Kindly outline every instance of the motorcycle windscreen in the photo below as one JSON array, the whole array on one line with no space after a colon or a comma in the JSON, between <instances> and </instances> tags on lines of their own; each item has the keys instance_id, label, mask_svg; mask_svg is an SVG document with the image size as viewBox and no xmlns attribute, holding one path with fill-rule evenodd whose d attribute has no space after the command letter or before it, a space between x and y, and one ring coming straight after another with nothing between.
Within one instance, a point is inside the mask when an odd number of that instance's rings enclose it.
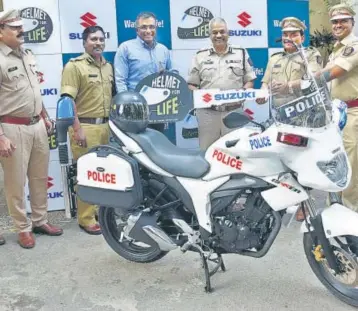
<instances>
[{"instance_id":1,"label":"motorcycle windscreen","mask_svg":"<svg viewBox=\"0 0 358 311\"><path fill-rule=\"evenodd\" d=\"M302 51L280 57L278 57L271 68L269 85L271 114L276 123L286 124L298 127L309 128L321 128L332 122L332 103L326 81L322 74L312 71L306 58L306 50Z\"/></svg>"}]
</instances>

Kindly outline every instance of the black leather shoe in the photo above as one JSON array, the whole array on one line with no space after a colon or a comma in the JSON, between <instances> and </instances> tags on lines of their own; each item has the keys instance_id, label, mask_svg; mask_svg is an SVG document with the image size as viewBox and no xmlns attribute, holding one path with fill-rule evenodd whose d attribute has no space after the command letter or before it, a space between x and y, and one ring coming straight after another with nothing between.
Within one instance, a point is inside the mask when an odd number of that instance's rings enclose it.
<instances>
[{"instance_id":1,"label":"black leather shoe","mask_svg":"<svg viewBox=\"0 0 358 311\"><path fill-rule=\"evenodd\" d=\"M4 245L6 243L5 239L1 234L0 236L0 245Z\"/></svg>"}]
</instances>

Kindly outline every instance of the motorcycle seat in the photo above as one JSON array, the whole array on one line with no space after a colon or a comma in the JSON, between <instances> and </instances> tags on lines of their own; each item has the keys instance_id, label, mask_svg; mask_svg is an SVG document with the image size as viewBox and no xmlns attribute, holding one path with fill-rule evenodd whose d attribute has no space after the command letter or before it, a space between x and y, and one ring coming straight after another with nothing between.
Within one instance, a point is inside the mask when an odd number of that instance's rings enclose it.
<instances>
[{"instance_id":1,"label":"motorcycle seat","mask_svg":"<svg viewBox=\"0 0 358 311\"><path fill-rule=\"evenodd\" d=\"M205 158L205 153L200 150L194 150L176 147L163 133L153 129L147 128L144 132L136 134L132 133L127 133L127 135L133 139L153 162L161 168L171 174L182 177L191 178L200 178L210 169L210 165Z\"/></svg>"}]
</instances>

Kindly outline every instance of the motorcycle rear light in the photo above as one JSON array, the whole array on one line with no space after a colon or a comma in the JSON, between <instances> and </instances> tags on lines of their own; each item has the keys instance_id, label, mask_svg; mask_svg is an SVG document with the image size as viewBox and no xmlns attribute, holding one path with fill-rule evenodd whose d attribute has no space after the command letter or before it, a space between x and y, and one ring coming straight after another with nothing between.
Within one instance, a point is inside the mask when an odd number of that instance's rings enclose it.
<instances>
[{"instance_id":1,"label":"motorcycle rear light","mask_svg":"<svg viewBox=\"0 0 358 311\"><path fill-rule=\"evenodd\" d=\"M285 144L295 146L302 147L306 147L308 143L308 138L306 137L294 134L286 133L279 132L277 137L277 141Z\"/></svg>"}]
</instances>

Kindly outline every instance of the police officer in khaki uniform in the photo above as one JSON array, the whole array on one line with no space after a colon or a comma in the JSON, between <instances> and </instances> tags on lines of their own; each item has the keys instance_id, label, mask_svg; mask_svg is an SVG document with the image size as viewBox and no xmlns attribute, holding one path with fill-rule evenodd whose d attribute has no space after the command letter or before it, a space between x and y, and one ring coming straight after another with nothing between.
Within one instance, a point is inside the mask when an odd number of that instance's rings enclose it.
<instances>
[{"instance_id":1,"label":"police officer in khaki uniform","mask_svg":"<svg viewBox=\"0 0 358 311\"><path fill-rule=\"evenodd\" d=\"M209 24L210 37L212 42L212 47L199 50L194 57L187 83L192 90L217 88L222 89L244 89L253 87L253 81L256 77L252 62L246 49L234 45L228 44L229 37L227 24L225 20L218 17L211 20ZM242 105L242 101L238 103L226 104L219 106L212 106L211 108L197 109L196 114L198 121L199 143L201 149L205 150L215 141L232 130L225 127L222 120L230 111L239 109Z\"/></svg>"},{"instance_id":2,"label":"police officer in khaki uniform","mask_svg":"<svg viewBox=\"0 0 358 311\"><path fill-rule=\"evenodd\" d=\"M47 218L47 188L49 155L48 134L52 129L52 124L43 105L41 96L35 57L29 50L24 50L21 46L24 41L23 23L18 11L13 9L0 13L0 98L1 102L0 109L0 160L4 173L4 186L6 199L9 211L18 232L18 243L25 248L32 248L35 244L35 239L31 231L49 235L61 235L63 230L49 224ZM31 211L31 223L27 219L26 214L24 188L27 176L29 184Z\"/></svg>"},{"instance_id":3,"label":"police officer in khaki uniform","mask_svg":"<svg viewBox=\"0 0 358 311\"><path fill-rule=\"evenodd\" d=\"M282 100L277 94L275 97L275 105L282 105L297 97L293 94L295 88L290 84L294 81L300 81L304 73L303 61L300 55L294 55L291 57L286 57L289 55L297 52L297 48L291 43L286 41L287 40L293 41L297 44L303 44L305 39L304 32L307 28L302 21L294 17L286 17L281 21L282 37L281 36L284 51L276 53L271 56L267 65L265 73L262 79L262 89L267 89L268 86L280 88L280 94L282 94ZM319 72L323 67L323 63L321 55L319 51L312 47L308 47L306 53L311 72ZM301 209L299 209L296 216L296 220L301 221L305 219ZM265 98L259 98L255 101L259 104L264 104L268 100Z\"/></svg>"},{"instance_id":4,"label":"police officer in khaki uniform","mask_svg":"<svg viewBox=\"0 0 358 311\"><path fill-rule=\"evenodd\" d=\"M296 47L291 43L284 40L289 40L293 41L297 44L302 44L305 39L304 32L306 27L302 21L294 17L288 17L281 20L282 36L282 40L284 51L276 53L271 56L267 65L265 73L262 79L262 89L267 89L269 84L275 85L278 87L282 86L287 89L288 94L293 93L293 90L290 85L289 81L300 80L304 72L302 64L303 62L302 58L298 55L288 58L287 55L297 52ZM321 55L318 50L312 47L309 47L307 53L307 58L312 72L320 71L323 67ZM259 104L265 104L268 99L260 98L255 101ZM282 100L282 104L286 103L290 100L288 96L285 96ZM275 105L280 104L280 99L276 98ZM280 91L284 94L284 90Z\"/></svg>"},{"instance_id":5,"label":"police officer in khaki uniform","mask_svg":"<svg viewBox=\"0 0 358 311\"><path fill-rule=\"evenodd\" d=\"M332 33L337 40L332 53L329 58L329 61L323 71L326 81L331 81L330 84L332 98L336 98L346 102L348 109L348 114L347 123L343 131L343 141L352 169L352 175L350 185L342 192L342 198L344 205L358 212L358 38L353 33L355 10L347 4L339 4L330 9L329 14L332 25Z\"/></svg>"},{"instance_id":6,"label":"police officer in khaki uniform","mask_svg":"<svg viewBox=\"0 0 358 311\"><path fill-rule=\"evenodd\" d=\"M69 129L70 143L74 160L76 160L91 148L97 145L109 143L109 131L108 120L110 105L114 89L113 66L107 62L103 56L103 52L105 47L105 39L104 30L99 26L90 26L83 31L83 44L85 49L85 53L78 57L70 60L66 65L63 71L61 87L61 96L67 95L74 99L76 106L76 117L74 125ZM101 230L95 218L96 207L83 202L77 197L77 202L78 222L80 227L89 234L101 234Z\"/></svg>"}]
</instances>

